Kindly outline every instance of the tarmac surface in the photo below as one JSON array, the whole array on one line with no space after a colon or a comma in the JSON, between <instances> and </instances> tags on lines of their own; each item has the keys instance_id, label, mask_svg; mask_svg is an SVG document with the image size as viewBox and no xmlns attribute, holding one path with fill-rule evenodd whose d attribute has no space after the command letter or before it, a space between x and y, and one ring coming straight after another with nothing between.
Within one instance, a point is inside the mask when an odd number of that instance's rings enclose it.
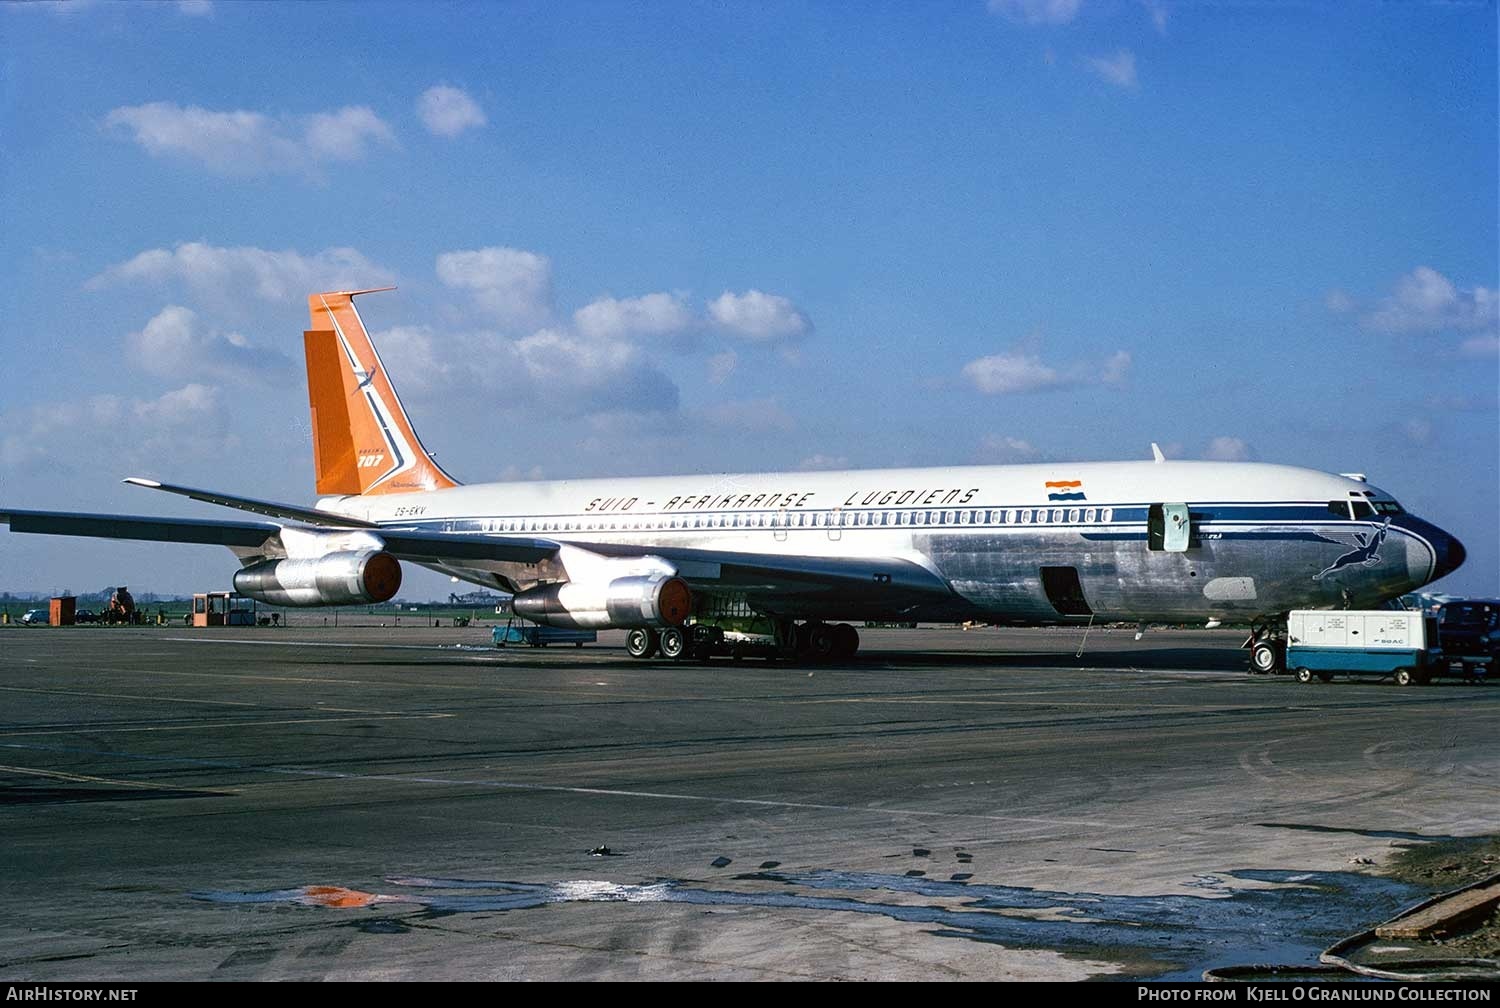
<instances>
[{"instance_id":1,"label":"tarmac surface","mask_svg":"<svg viewBox=\"0 0 1500 1008\"><path fill-rule=\"evenodd\" d=\"M1378 874L1398 846L1500 832L1500 687L1450 684L1402 688L1376 680L1299 685L1289 677L1248 677L1237 631L1152 632L1051 630L867 630L856 661L813 668L757 661L680 664L628 660L615 633L585 648L492 649L486 628L292 628L0 629L0 977L7 980L356 979L1195 979L1204 967L1256 962L1312 963L1319 949L1424 897L1426 890Z\"/></svg>"}]
</instances>

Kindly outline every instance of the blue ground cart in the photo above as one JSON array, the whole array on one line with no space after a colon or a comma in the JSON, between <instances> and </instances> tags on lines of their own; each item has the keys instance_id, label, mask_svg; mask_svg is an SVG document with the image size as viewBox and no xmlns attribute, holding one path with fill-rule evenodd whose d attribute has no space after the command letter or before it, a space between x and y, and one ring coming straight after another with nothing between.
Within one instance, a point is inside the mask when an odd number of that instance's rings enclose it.
<instances>
[{"instance_id":1,"label":"blue ground cart","mask_svg":"<svg viewBox=\"0 0 1500 1008\"><path fill-rule=\"evenodd\" d=\"M573 644L579 648L585 643L597 642L597 632L590 630L580 630L551 627L513 618L503 626L497 626L492 629L492 639L496 647L505 647L509 645L528 645L534 647L545 647L551 644Z\"/></svg>"}]
</instances>

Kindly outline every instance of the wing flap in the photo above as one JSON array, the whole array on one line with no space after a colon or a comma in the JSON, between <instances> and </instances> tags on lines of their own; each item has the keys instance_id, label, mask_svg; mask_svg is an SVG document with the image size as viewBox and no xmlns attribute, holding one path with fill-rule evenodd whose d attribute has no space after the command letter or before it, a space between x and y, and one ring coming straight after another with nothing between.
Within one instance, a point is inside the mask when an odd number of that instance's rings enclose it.
<instances>
[{"instance_id":1,"label":"wing flap","mask_svg":"<svg viewBox=\"0 0 1500 1008\"><path fill-rule=\"evenodd\" d=\"M385 542L387 551L398 558L418 562L486 561L499 562L536 563L556 555L559 544L553 541L518 537L465 534L382 528L373 533Z\"/></svg>"},{"instance_id":2,"label":"wing flap","mask_svg":"<svg viewBox=\"0 0 1500 1008\"><path fill-rule=\"evenodd\" d=\"M879 602L889 604L910 604L954 601L955 595L945 580L914 561L895 557L829 557L722 551L688 547L627 545L606 543L577 544L580 548L611 556L658 556L677 567L679 575L698 590L743 592L750 597L779 602L836 596L851 602Z\"/></svg>"}]
</instances>

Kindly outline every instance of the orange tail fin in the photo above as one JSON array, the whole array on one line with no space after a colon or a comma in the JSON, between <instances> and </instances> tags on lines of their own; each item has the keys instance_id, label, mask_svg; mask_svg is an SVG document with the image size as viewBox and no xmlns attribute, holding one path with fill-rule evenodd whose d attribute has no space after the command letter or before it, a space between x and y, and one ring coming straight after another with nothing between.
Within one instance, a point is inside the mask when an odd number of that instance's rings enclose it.
<instances>
[{"instance_id":1,"label":"orange tail fin","mask_svg":"<svg viewBox=\"0 0 1500 1008\"><path fill-rule=\"evenodd\" d=\"M410 422L353 303L354 296L375 291L342 291L314 294L309 297L311 328L304 332L317 490L320 495L410 493L459 486L426 452Z\"/></svg>"}]
</instances>

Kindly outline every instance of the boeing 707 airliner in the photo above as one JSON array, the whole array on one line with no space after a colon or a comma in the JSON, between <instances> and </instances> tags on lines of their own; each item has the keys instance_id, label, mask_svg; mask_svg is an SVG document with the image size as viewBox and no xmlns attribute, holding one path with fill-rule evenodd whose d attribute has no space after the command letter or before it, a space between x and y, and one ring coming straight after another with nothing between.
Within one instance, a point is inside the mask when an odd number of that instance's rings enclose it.
<instances>
[{"instance_id":1,"label":"boeing 707 airliner","mask_svg":"<svg viewBox=\"0 0 1500 1008\"><path fill-rule=\"evenodd\" d=\"M1292 608L1371 607L1435 581L1463 563L1465 550L1453 536L1405 511L1393 497L1356 474L1337 475L1284 465L1198 461L1147 461L598 479L461 485L424 449L353 303L362 290L312 294L310 327L304 334L318 500L310 508L132 478L126 482L248 512L269 521L162 518L0 509L11 531L224 545L240 559L235 590L267 604L294 606L379 603L397 594L403 561L512 594L515 613L552 626L627 629L627 649L635 656L693 657L706 633L752 616L768 622L784 652L822 659L852 655L859 645L855 621L979 621L1026 626L1107 621L1237 622L1253 625L1252 665L1262 672L1275 669L1279 628Z\"/></svg>"}]
</instances>

